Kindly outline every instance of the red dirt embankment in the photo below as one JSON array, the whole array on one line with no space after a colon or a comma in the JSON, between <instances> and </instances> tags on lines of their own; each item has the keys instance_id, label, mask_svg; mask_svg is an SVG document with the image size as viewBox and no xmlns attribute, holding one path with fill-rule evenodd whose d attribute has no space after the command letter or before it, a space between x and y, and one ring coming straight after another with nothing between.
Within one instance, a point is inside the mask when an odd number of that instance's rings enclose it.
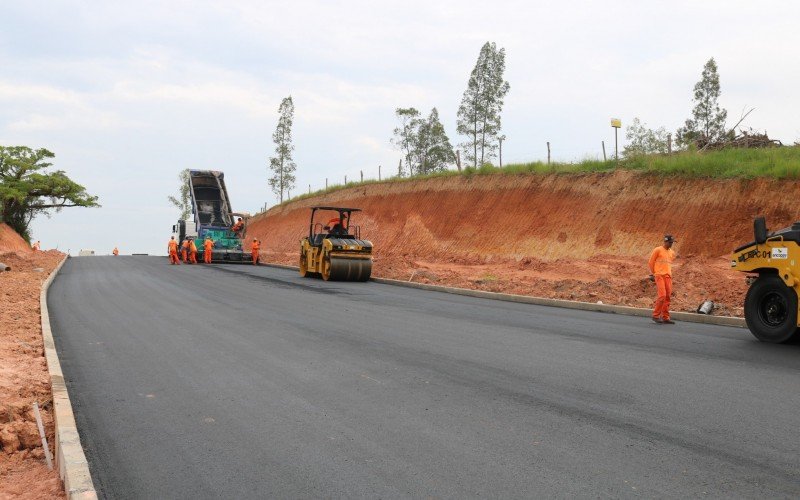
<instances>
[{"instance_id":1,"label":"red dirt embankment","mask_svg":"<svg viewBox=\"0 0 800 500\"><path fill-rule=\"evenodd\" d=\"M40 309L39 298L42 284L65 255L56 251L33 252L25 241L7 226L0 224L0 261L12 267L12 272L0 272L0 498L64 498L64 493L57 472L48 470L45 464L43 451L32 407L34 400L39 403L47 437L52 453L54 433L51 386L44 353L40 322Z\"/></svg>"},{"instance_id":2,"label":"red dirt embankment","mask_svg":"<svg viewBox=\"0 0 800 500\"><path fill-rule=\"evenodd\" d=\"M457 176L405 182L380 183L346 189L274 207L249 221L248 236L261 238L265 261L297 265L300 238L308 232L309 206L326 204L361 208L365 211L352 218L362 229L362 236L375 244L374 276L418 281L485 290L645 307L651 307L656 290L647 280L647 256L667 232L676 235L679 258L674 267L675 292L672 309L692 311L706 298L718 303L716 314L739 315L746 288L742 274L730 270L728 255L733 248L752 239L752 218L763 213L772 229L788 225L797 217L795 202L789 194L799 192L799 181L698 179L657 176L626 171L610 173L584 174Z\"/></svg>"}]
</instances>

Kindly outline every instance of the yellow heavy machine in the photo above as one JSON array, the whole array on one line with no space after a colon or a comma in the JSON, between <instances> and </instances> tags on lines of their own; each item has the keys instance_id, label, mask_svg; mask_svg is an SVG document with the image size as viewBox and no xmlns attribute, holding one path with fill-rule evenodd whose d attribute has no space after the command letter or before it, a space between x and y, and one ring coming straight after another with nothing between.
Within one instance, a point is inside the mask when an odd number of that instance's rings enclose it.
<instances>
[{"instance_id":1,"label":"yellow heavy machine","mask_svg":"<svg viewBox=\"0 0 800 500\"><path fill-rule=\"evenodd\" d=\"M734 270L749 273L748 281L750 285L745 299L744 314L747 325L754 336L761 341L773 343L784 343L800 336L798 332L800 316L798 312L800 288L800 222L796 222L790 227L769 233L764 217L754 219L754 241L737 248L732 254L731 265Z\"/></svg>"},{"instance_id":2,"label":"yellow heavy machine","mask_svg":"<svg viewBox=\"0 0 800 500\"><path fill-rule=\"evenodd\" d=\"M311 207L311 217L308 236L301 240L299 269L301 276L321 276L324 280L353 281L367 281L371 276L373 244L369 241L362 240L359 226L351 225L351 215L361 209L323 206ZM317 214L323 215L322 220L328 220L324 223L314 221Z\"/></svg>"}]
</instances>

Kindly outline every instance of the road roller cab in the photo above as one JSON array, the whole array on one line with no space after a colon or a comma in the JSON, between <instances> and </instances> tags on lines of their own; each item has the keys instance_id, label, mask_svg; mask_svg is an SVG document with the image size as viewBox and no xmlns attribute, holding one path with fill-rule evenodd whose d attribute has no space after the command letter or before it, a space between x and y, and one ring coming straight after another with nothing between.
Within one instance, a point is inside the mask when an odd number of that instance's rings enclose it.
<instances>
[{"instance_id":1,"label":"road roller cab","mask_svg":"<svg viewBox=\"0 0 800 500\"><path fill-rule=\"evenodd\" d=\"M361 209L321 206L311 208L311 217L308 236L301 240L300 258L299 267L301 276L320 276L326 280L351 281L366 281L370 278L372 265L372 242L361 239L360 226L351 224L351 216Z\"/></svg>"},{"instance_id":2,"label":"road roller cab","mask_svg":"<svg viewBox=\"0 0 800 500\"><path fill-rule=\"evenodd\" d=\"M769 233L764 217L759 217L754 220L754 241L737 248L732 254L731 265L734 270L749 273L748 280L750 285L745 299L744 314L748 327L755 337L762 341L774 343L785 343L799 336L798 329L800 317L798 296L800 292L800 222L796 222L790 227Z\"/></svg>"}]
</instances>

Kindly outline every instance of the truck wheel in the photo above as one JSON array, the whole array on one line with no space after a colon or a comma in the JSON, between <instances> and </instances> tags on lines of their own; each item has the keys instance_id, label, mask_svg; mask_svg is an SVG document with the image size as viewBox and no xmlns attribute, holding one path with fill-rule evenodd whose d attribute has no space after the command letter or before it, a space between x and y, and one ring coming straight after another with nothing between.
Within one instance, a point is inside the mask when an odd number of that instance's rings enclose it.
<instances>
[{"instance_id":1,"label":"truck wheel","mask_svg":"<svg viewBox=\"0 0 800 500\"><path fill-rule=\"evenodd\" d=\"M744 311L747 325L753 335L760 341L772 343L783 343L791 340L797 330L797 313L798 301L796 292L787 286L777 275L762 275L751 286L746 295Z\"/></svg>"}]
</instances>

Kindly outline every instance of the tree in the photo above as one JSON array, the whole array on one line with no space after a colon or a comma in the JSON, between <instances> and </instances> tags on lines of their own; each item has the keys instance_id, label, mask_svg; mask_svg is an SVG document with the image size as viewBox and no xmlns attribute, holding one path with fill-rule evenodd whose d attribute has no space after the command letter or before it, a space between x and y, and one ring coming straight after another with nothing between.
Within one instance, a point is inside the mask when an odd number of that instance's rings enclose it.
<instances>
[{"instance_id":1,"label":"tree","mask_svg":"<svg viewBox=\"0 0 800 500\"><path fill-rule=\"evenodd\" d=\"M704 66L700 81L694 86L692 118L686 120L685 125L677 130L676 141L680 146L686 146L701 141L705 143L716 142L725 138L727 134L725 127L727 115L727 111L719 107L718 100L721 93L719 77L715 60L711 58Z\"/></svg>"},{"instance_id":2,"label":"tree","mask_svg":"<svg viewBox=\"0 0 800 500\"><path fill-rule=\"evenodd\" d=\"M390 141L401 151L409 175L413 175L415 162L414 159L416 147L417 133L421 122L419 111L412 107L407 108L397 108L395 111L396 116L400 121L400 125L394 129L394 138ZM402 176L405 173L401 163L398 168L398 176Z\"/></svg>"},{"instance_id":3,"label":"tree","mask_svg":"<svg viewBox=\"0 0 800 500\"><path fill-rule=\"evenodd\" d=\"M631 125L627 126L625 137L629 141L623 150L623 156L628 157L649 154L664 154L668 153L668 134L663 126L658 129L650 129L643 123L638 118L634 118Z\"/></svg>"},{"instance_id":4,"label":"tree","mask_svg":"<svg viewBox=\"0 0 800 500\"><path fill-rule=\"evenodd\" d=\"M32 149L24 146L0 147L0 218L26 239L30 239L29 226L33 219L40 214L50 215L52 209L57 212L66 207L98 207L97 197L89 195L84 187L74 182L61 170L50 172L45 171L53 165L46 160L54 158L54 154L46 149Z\"/></svg>"},{"instance_id":5,"label":"tree","mask_svg":"<svg viewBox=\"0 0 800 500\"><path fill-rule=\"evenodd\" d=\"M448 165L452 164L455 160L455 154L453 148L439 119L438 110L434 107L431 111L427 120L421 121L417 134L416 154L417 160L417 173L424 174L446 170Z\"/></svg>"},{"instance_id":6,"label":"tree","mask_svg":"<svg viewBox=\"0 0 800 500\"><path fill-rule=\"evenodd\" d=\"M292 130L294 111L294 105L291 96L283 99L279 107L279 120L275 131L272 137L275 144L275 150L276 156L270 158L269 168L273 174L269 180L269 184L273 191L283 203L284 192L288 192L294 188L296 164L293 160L292 153L295 149L292 143Z\"/></svg>"},{"instance_id":7,"label":"tree","mask_svg":"<svg viewBox=\"0 0 800 500\"><path fill-rule=\"evenodd\" d=\"M178 192L178 197L172 196L168 196L168 201L181 211L179 219L186 220L190 218L192 211L189 182L189 170L185 169L180 172L178 176L180 182L180 186Z\"/></svg>"},{"instance_id":8,"label":"tree","mask_svg":"<svg viewBox=\"0 0 800 500\"><path fill-rule=\"evenodd\" d=\"M458 111L457 132L467 137L466 141L460 144L467 162L472 162L475 168L492 158L497 148L497 137L501 129L501 113L504 99L510 88L509 83L502 78L505 68L505 50L496 48L496 43L486 42L482 48L475 66L471 74Z\"/></svg>"}]
</instances>

